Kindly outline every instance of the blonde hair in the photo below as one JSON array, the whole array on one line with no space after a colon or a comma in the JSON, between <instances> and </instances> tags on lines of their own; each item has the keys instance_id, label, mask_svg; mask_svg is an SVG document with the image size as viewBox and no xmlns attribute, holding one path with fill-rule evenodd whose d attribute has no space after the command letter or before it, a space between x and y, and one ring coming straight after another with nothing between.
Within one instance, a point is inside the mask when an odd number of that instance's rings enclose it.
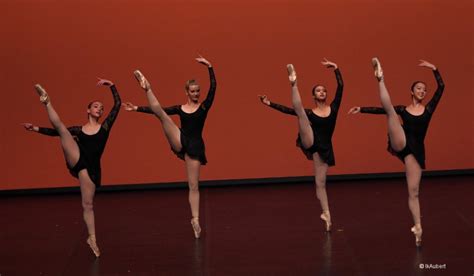
<instances>
[{"instance_id":1,"label":"blonde hair","mask_svg":"<svg viewBox=\"0 0 474 276\"><path fill-rule=\"evenodd\" d=\"M186 91L189 91L189 87L192 85L198 85L197 81L193 79L186 81L185 88Z\"/></svg>"}]
</instances>

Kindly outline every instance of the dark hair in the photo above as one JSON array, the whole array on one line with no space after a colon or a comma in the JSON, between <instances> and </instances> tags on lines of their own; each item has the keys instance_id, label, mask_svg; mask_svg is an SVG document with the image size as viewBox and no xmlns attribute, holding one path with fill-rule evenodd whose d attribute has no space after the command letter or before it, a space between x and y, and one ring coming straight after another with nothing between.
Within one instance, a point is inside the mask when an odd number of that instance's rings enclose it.
<instances>
[{"instance_id":1,"label":"dark hair","mask_svg":"<svg viewBox=\"0 0 474 276\"><path fill-rule=\"evenodd\" d=\"M320 84L316 84L312 89L312 95L315 96L315 91L318 86L321 86L325 88L325 86Z\"/></svg>"},{"instance_id":2,"label":"dark hair","mask_svg":"<svg viewBox=\"0 0 474 276\"><path fill-rule=\"evenodd\" d=\"M96 102L101 103L100 101L96 100L92 101L88 104L87 108L88 107L89 110L94 102L95 104Z\"/></svg>"},{"instance_id":3,"label":"dark hair","mask_svg":"<svg viewBox=\"0 0 474 276\"><path fill-rule=\"evenodd\" d=\"M418 81L413 82L411 86L411 91L414 92L413 89L414 91L415 86L419 83L421 83L425 85L426 87L426 83L422 81L416 80Z\"/></svg>"}]
</instances>

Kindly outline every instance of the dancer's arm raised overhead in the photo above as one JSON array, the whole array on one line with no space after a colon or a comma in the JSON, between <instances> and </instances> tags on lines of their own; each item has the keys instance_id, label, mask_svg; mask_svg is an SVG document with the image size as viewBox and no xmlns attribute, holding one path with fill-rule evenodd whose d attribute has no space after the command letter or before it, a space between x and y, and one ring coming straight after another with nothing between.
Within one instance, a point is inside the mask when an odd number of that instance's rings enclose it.
<instances>
[{"instance_id":1,"label":"dancer's arm raised overhead","mask_svg":"<svg viewBox=\"0 0 474 276\"><path fill-rule=\"evenodd\" d=\"M426 106L426 110L432 114L435 110L443 94L445 86L441 76L436 66L424 60L420 60L420 62L419 66L428 68L432 70L437 83L437 88L433 96Z\"/></svg>"},{"instance_id":2,"label":"dancer's arm raised overhead","mask_svg":"<svg viewBox=\"0 0 474 276\"><path fill-rule=\"evenodd\" d=\"M98 81L97 86L105 86L110 87L114 101L114 104L111 110L108 115L105 119L102 124L102 127L109 132L111 129L115 121L120 110L121 103L121 99L116 87L114 83L109 80L98 78Z\"/></svg>"},{"instance_id":3,"label":"dancer's arm raised overhead","mask_svg":"<svg viewBox=\"0 0 474 276\"><path fill-rule=\"evenodd\" d=\"M209 74L210 80L210 87L207 95L204 101L202 102L201 107L206 110L208 110L212 105L214 98L216 90L217 84L214 71L211 63L203 57L199 56L196 60L198 62L208 67Z\"/></svg>"},{"instance_id":4,"label":"dancer's arm raised overhead","mask_svg":"<svg viewBox=\"0 0 474 276\"><path fill-rule=\"evenodd\" d=\"M325 58L324 59L321 63L327 67L327 68L331 68L334 69L335 74L337 83L337 86L335 96L333 100L330 105L332 110L335 112L337 112L341 103L343 94L344 87L344 83L342 77L342 75L336 63L330 61Z\"/></svg>"}]
</instances>

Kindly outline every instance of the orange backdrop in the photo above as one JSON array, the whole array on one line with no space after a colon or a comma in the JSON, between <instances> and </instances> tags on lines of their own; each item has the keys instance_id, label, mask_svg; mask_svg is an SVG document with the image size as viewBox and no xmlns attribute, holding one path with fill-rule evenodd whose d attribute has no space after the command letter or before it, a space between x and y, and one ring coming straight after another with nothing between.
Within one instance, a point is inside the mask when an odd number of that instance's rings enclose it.
<instances>
[{"instance_id":1,"label":"orange backdrop","mask_svg":"<svg viewBox=\"0 0 474 276\"><path fill-rule=\"evenodd\" d=\"M295 64L305 107L312 106L310 90L315 83L326 84L331 101L336 86L334 74L319 63L325 56L339 65L345 81L345 91L333 140L337 166L330 169L330 174L373 173L403 171L403 164L386 152L386 118L374 115L346 115L347 110L354 105L379 105L377 87L370 64L370 57L378 56L383 64L388 87L394 104L410 104L409 88L413 80L425 80L432 94L436 86L430 70L417 67L418 58L426 59L437 65L446 83L445 93L432 120L426 139L427 169L434 170L473 168L473 81L473 47L472 32L473 0L445 1L428 0L340 1L257 1L253 0L225 1L55 1L20 0L0 2L2 108L1 112L1 161L0 189L15 189L76 186L78 182L68 174L58 139L25 131L19 124L27 121L42 126L49 126L46 113L33 89L34 83L40 83L47 89L58 112L67 126L86 123L86 104L93 99L104 101L107 112L113 103L109 89L95 87L96 76L111 79L116 83L123 100L143 105L147 102L132 75L134 69L140 68L150 80L164 106L185 103L183 86L186 79L195 78L200 81L204 98L209 84L206 68L193 60L200 53L214 64L218 85L216 99L207 119L204 135L209 163L201 172L201 179L237 179L312 175L312 165L295 146L297 125L295 117L282 114L262 105L256 95L264 92L275 102L291 105L290 92L285 65L291 63ZM122 109L114 126L102 161L104 185L177 181L185 181L184 163L175 157L165 139L159 121L151 115L128 113Z\"/></svg>"}]
</instances>

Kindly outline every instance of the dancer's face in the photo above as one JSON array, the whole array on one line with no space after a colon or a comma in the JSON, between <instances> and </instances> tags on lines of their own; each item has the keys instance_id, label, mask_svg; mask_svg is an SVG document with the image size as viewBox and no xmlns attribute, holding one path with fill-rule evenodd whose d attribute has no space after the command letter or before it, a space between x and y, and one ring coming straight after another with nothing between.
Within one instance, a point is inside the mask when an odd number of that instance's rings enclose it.
<instances>
[{"instance_id":1,"label":"dancer's face","mask_svg":"<svg viewBox=\"0 0 474 276\"><path fill-rule=\"evenodd\" d=\"M412 95L416 100L421 101L423 100L426 95L426 86L424 83L420 82L414 86L412 91Z\"/></svg>"},{"instance_id":2,"label":"dancer's face","mask_svg":"<svg viewBox=\"0 0 474 276\"><path fill-rule=\"evenodd\" d=\"M103 112L103 104L100 102L94 102L90 104L90 106L87 111L89 115L95 118L99 118L102 116Z\"/></svg>"},{"instance_id":3,"label":"dancer's face","mask_svg":"<svg viewBox=\"0 0 474 276\"><path fill-rule=\"evenodd\" d=\"M324 86L320 85L316 87L314 91L314 96L313 94L314 99L318 101L322 101L326 100L327 96L327 90Z\"/></svg>"},{"instance_id":4,"label":"dancer's face","mask_svg":"<svg viewBox=\"0 0 474 276\"><path fill-rule=\"evenodd\" d=\"M188 97L191 101L196 102L199 100L200 94L200 86L195 84L196 85L190 85L188 91L187 89L186 93Z\"/></svg>"}]
</instances>

